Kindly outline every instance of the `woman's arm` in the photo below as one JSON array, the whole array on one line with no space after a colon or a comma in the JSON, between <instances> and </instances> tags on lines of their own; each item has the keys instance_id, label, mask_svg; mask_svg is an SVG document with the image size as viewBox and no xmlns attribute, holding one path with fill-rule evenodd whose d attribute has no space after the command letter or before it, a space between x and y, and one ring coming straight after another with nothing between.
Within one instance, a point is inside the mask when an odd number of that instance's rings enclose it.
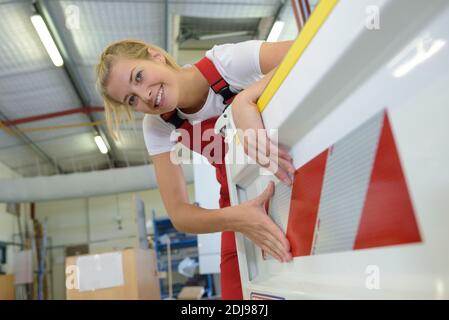
<instances>
[{"instance_id":1,"label":"woman's arm","mask_svg":"<svg viewBox=\"0 0 449 320\"><path fill-rule=\"evenodd\" d=\"M271 171L282 181L289 186L292 182L290 175L294 173L295 169L292 163L292 159L285 150L281 147L272 143L265 132L261 115L256 104L260 96L270 81L278 66L294 41L283 41L285 42L270 43L266 42L262 44L260 51L260 66L263 73L268 72L264 77L237 95L232 104L232 113L234 122L237 128L246 133L250 130L254 130L257 136L257 140L249 139L252 135L240 136L242 142L243 140L245 152L254 158L257 162Z\"/></svg>"},{"instance_id":2,"label":"woman's arm","mask_svg":"<svg viewBox=\"0 0 449 320\"><path fill-rule=\"evenodd\" d=\"M290 48L294 41L283 41L279 42L266 42L262 43L260 50L259 57L259 62L261 70L263 74L267 74L278 66L282 61L284 57Z\"/></svg>"},{"instance_id":3,"label":"woman's arm","mask_svg":"<svg viewBox=\"0 0 449 320\"><path fill-rule=\"evenodd\" d=\"M236 231L242 233L269 254L281 261L290 261L291 257L289 243L282 231L267 215L265 209L265 204L273 194L274 188L272 184L259 196L240 205L221 209L204 209L193 205L189 203L185 180L180 166L171 162L170 153L166 152L152 157L155 168L156 176L163 202L174 226L179 231L198 234L226 231Z\"/></svg>"}]
</instances>

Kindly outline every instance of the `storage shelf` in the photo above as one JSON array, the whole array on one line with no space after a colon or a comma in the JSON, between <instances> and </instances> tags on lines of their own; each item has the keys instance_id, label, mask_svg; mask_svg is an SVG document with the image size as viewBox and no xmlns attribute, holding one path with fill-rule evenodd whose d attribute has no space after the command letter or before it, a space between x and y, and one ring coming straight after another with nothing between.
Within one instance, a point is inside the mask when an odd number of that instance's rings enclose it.
<instances>
[{"instance_id":1,"label":"storage shelf","mask_svg":"<svg viewBox=\"0 0 449 320\"><path fill-rule=\"evenodd\" d=\"M177 269L179 264L184 258L188 256L198 262L198 251L192 252L198 245L198 241L196 235L182 233L177 231L170 220L166 218L156 218L154 210L153 211L153 225L155 248L158 270L160 272L168 272L167 244L161 242L160 238L167 236L170 238L170 247L172 254L171 269L173 273L178 273ZM200 275L198 281L205 284L206 295L209 297L214 294L213 286L212 275ZM176 298L180 291L185 286L187 282L192 282L192 279L185 277L185 281L178 281L173 282L173 298ZM160 279L161 297L163 299L168 297L167 278L163 279ZM185 251L183 258L177 258L173 259L173 255L180 256Z\"/></svg>"}]
</instances>

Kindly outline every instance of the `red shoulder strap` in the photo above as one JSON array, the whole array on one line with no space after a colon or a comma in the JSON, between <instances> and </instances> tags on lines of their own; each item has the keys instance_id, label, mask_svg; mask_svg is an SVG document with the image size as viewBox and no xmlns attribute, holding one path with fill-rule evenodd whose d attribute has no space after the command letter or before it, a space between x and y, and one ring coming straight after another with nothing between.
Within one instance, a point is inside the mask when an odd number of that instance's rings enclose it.
<instances>
[{"instance_id":1,"label":"red shoulder strap","mask_svg":"<svg viewBox=\"0 0 449 320\"><path fill-rule=\"evenodd\" d=\"M229 84L223 78L215 66L213 62L206 57L205 57L198 61L195 65L202 74L207 80L209 84L212 89L216 94L220 94L224 99L223 103L227 104L231 103L236 94L230 90Z\"/></svg>"},{"instance_id":2,"label":"red shoulder strap","mask_svg":"<svg viewBox=\"0 0 449 320\"><path fill-rule=\"evenodd\" d=\"M201 59L201 60L194 64L204 77L205 77L213 91L223 97L223 103L226 105L230 104L235 97L236 93L232 92L228 83L226 82L218 71L213 62L206 57ZM181 127L186 121L178 116L176 109L170 112L162 114L161 117L163 120L172 124L177 128Z\"/></svg>"}]
</instances>

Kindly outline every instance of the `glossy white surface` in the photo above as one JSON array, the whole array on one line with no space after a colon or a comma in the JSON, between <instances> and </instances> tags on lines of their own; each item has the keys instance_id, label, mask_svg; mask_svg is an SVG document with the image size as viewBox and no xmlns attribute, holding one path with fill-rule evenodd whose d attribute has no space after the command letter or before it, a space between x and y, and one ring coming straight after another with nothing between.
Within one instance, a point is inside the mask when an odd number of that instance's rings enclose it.
<instances>
[{"instance_id":1,"label":"glossy white surface","mask_svg":"<svg viewBox=\"0 0 449 320\"><path fill-rule=\"evenodd\" d=\"M448 146L449 128L449 1L432 0L425 3L417 0L393 0L387 1L362 0L358 1L340 1L324 25L275 95L263 114L266 128L279 128L279 141L291 147L295 166L299 168L381 110L387 109L422 239L422 243L295 258L291 264L281 264L273 260L263 261L257 248L255 260L247 261L242 236L238 235L239 262L245 298L249 298L251 292L271 294L291 299L330 298L356 299L403 298L449 299L449 255L446 248L449 243L449 200L449 150ZM239 168L237 175L232 166L228 166L230 186L238 184L245 186L247 198L252 198L262 190L270 177L244 173L247 168ZM380 7L380 30L368 30L365 26L365 8L371 4ZM373 289L370 285L373 270L378 270L379 288ZM248 272L248 264L257 269L257 274L250 282ZM239 203L235 190L231 190L232 202Z\"/></svg>"}]
</instances>

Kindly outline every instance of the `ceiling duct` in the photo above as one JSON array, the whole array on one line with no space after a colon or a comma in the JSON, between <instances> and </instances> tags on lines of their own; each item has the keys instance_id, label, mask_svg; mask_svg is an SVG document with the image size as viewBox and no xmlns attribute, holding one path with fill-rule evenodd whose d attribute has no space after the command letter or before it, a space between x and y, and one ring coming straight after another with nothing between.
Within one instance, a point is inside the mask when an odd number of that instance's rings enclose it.
<instances>
[{"instance_id":1,"label":"ceiling duct","mask_svg":"<svg viewBox=\"0 0 449 320\"><path fill-rule=\"evenodd\" d=\"M153 165L138 166L123 168L118 168L100 171L94 171L86 173L76 173L72 174L23 178L0 179L0 202L18 203L27 202L35 202L99 196L129 192L134 192L157 188L157 184ZM193 183L193 170L191 165L182 165L186 183Z\"/></svg>"}]
</instances>

